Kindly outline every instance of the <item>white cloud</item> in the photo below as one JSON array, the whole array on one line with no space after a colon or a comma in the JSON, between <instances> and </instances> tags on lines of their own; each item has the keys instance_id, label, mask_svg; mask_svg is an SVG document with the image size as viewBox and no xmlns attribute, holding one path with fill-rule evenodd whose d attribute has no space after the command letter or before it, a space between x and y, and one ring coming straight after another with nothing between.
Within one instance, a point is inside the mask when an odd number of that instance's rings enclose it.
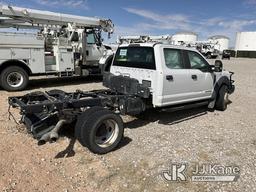
<instances>
[{"instance_id":1,"label":"white cloud","mask_svg":"<svg viewBox=\"0 0 256 192\"><path fill-rule=\"evenodd\" d=\"M126 11L146 18L151 19L158 22L172 21L176 21L185 22L188 20L187 16L180 14L166 15L162 15L155 13L151 11L141 9L129 8L124 8Z\"/></svg>"},{"instance_id":2,"label":"white cloud","mask_svg":"<svg viewBox=\"0 0 256 192\"><path fill-rule=\"evenodd\" d=\"M158 14L151 11L141 9L129 8L123 8L128 12L143 17L152 21L154 21L154 23L143 23L138 26L148 29L178 29L189 30L191 27L191 22L188 16L182 14L178 14L164 15Z\"/></svg>"},{"instance_id":3,"label":"white cloud","mask_svg":"<svg viewBox=\"0 0 256 192\"><path fill-rule=\"evenodd\" d=\"M213 35L225 35L231 38L231 43L234 43L235 36L238 31L244 30L249 26L256 26L256 20L250 19L234 19L232 20L220 17L216 17L202 20L195 19L191 16L189 16L182 14L163 15L150 11L141 9L129 8L123 8L128 12L142 17L147 20L143 23L139 23L131 28L137 28L141 31L143 31L149 33L153 31L155 32L160 30L165 31L170 30L169 34L174 31L193 31L199 34L201 38L207 38ZM253 1L256 3L256 0L250 0Z\"/></svg>"},{"instance_id":4,"label":"white cloud","mask_svg":"<svg viewBox=\"0 0 256 192\"><path fill-rule=\"evenodd\" d=\"M87 0L36 0L36 3L46 6L54 7L53 6L67 7L87 9L89 9L88 2Z\"/></svg>"}]
</instances>

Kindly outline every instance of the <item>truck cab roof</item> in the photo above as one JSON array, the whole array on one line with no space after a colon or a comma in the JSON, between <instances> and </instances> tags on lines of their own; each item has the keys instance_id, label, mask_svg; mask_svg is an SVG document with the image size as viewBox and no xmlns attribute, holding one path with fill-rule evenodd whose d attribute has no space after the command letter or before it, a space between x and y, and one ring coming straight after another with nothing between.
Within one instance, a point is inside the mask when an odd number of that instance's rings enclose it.
<instances>
[{"instance_id":1,"label":"truck cab roof","mask_svg":"<svg viewBox=\"0 0 256 192\"><path fill-rule=\"evenodd\" d=\"M170 48L174 49L187 50L199 52L194 48L191 48L177 45L163 44L165 43L155 42L148 42L146 43L140 43L124 44L123 44L118 47L134 47L132 46L137 47L150 47L165 48Z\"/></svg>"}]
</instances>

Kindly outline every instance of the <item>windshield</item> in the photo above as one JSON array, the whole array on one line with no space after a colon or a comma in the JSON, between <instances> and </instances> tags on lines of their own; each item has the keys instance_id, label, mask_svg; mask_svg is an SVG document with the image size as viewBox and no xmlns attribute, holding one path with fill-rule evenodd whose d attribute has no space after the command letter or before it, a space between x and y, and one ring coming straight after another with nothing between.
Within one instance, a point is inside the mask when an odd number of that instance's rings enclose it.
<instances>
[{"instance_id":1,"label":"windshield","mask_svg":"<svg viewBox=\"0 0 256 192\"><path fill-rule=\"evenodd\" d=\"M154 69L156 69L155 64L155 62L154 51L152 47L120 47L117 51L113 65L116 66L120 66L134 68Z\"/></svg>"}]
</instances>

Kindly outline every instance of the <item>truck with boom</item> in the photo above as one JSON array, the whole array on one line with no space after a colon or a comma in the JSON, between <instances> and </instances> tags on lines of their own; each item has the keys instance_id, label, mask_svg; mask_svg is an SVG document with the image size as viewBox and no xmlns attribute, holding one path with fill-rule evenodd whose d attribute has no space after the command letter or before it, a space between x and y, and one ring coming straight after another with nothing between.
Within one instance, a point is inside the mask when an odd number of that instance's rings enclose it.
<instances>
[{"instance_id":1,"label":"truck with boom","mask_svg":"<svg viewBox=\"0 0 256 192\"><path fill-rule=\"evenodd\" d=\"M229 95L233 93L235 88L232 78L233 73L224 70L221 61L216 61L215 65L210 65L200 52L194 49L184 47L180 47L158 43L139 43L135 44L126 44L120 45L115 54L109 73L104 73L103 84L106 88L102 90L88 91L77 90L76 92L67 93L61 90L54 90L43 92L33 92L22 96L9 98L9 102L10 106L21 109L21 122L26 126L29 133L33 134L34 138L38 139L40 145L50 141L56 141L59 132L64 124L75 124L75 136L82 145L85 146L94 153L101 154L107 153L115 149L120 142L123 136L124 128L121 115L138 115L150 109L164 109L168 108L177 109L182 109L203 106L210 108L225 111L229 102Z\"/></svg>"},{"instance_id":2,"label":"truck with boom","mask_svg":"<svg viewBox=\"0 0 256 192\"><path fill-rule=\"evenodd\" d=\"M110 48L102 44L103 39L101 35L102 31L112 35L114 29L114 25L110 19L103 19L92 17L86 17L29 9L4 5L0 5L0 28L4 28L10 31L9 28L24 29L28 29L34 33L20 33L8 32L0 33L0 86L6 90L11 91L17 91L25 89L31 76L54 75L59 77L68 76L85 76L96 73L100 73L99 60L102 56L104 51Z\"/></svg>"}]
</instances>

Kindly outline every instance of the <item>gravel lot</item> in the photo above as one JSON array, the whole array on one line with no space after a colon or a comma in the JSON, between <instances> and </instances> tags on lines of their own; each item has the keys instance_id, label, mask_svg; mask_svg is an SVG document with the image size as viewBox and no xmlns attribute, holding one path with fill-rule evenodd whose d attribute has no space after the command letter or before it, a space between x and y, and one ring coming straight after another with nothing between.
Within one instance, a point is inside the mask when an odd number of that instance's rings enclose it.
<instances>
[{"instance_id":1,"label":"gravel lot","mask_svg":"<svg viewBox=\"0 0 256 192\"><path fill-rule=\"evenodd\" d=\"M9 93L0 89L0 154L0 190L5 191L102 191L230 191L256 191L256 115L255 111L256 85L256 60L250 59L233 59L224 63L225 68L235 72L234 78L236 82L236 91L230 98L232 102L225 112L214 111L210 112L203 108L176 112L153 112L147 115L143 120L130 117L123 117L125 124L125 136L118 150L102 156L92 154L75 140L71 133L67 133L56 144L48 144L39 147L34 139L26 133L23 126L8 120L8 110L7 96L22 95L33 90L58 88L66 91L101 89L100 78L87 79L41 80L33 80L28 91L16 93ZM180 163L185 162L190 165L208 163L226 165L236 165L240 167L241 175L237 182L228 183L200 182L165 182L160 175L162 171L168 169L170 162ZM17 119L19 117L17 109L12 111Z\"/></svg>"}]
</instances>

